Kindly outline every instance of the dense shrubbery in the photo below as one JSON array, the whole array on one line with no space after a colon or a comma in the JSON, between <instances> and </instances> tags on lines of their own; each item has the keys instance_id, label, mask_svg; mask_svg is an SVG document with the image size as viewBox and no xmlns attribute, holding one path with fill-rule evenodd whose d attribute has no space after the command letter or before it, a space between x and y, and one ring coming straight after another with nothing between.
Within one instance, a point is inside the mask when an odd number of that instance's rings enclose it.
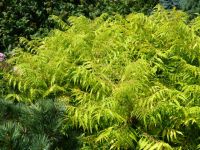
<instances>
[{"instance_id":1,"label":"dense shrubbery","mask_svg":"<svg viewBox=\"0 0 200 150\"><path fill-rule=\"evenodd\" d=\"M161 3L163 7L167 9L172 9L173 7L180 8L180 4L179 1L181 0L158 0L160 1L160 5Z\"/></svg>"},{"instance_id":2,"label":"dense shrubbery","mask_svg":"<svg viewBox=\"0 0 200 150\"><path fill-rule=\"evenodd\" d=\"M82 15L86 16L90 18L94 18L104 13L112 14L117 13L124 15L128 14L132 12L143 12L146 14L150 14L154 6L160 2L165 8L171 8L175 6L183 10L188 12L193 15L200 12L200 5L199 1L193 0L187 1L189 0L115 0L94 0L96 1L86 0L82 1L78 0L30 0L3 0L0 3L0 51L11 51L18 43L18 38L21 36L28 38L36 36L44 36L55 26L48 19L49 15L53 15L52 14L60 16L64 20L73 15L78 16Z\"/></svg>"},{"instance_id":3,"label":"dense shrubbery","mask_svg":"<svg viewBox=\"0 0 200 150\"><path fill-rule=\"evenodd\" d=\"M184 11L185 11L191 15L191 17L193 17L198 16L196 15L200 13L200 1L194 0L160 0L160 2L165 8L170 9L174 7L175 7Z\"/></svg>"},{"instance_id":4,"label":"dense shrubbery","mask_svg":"<svg viewBox=\"0 0 200 150\"><path fill-rule=\"evenodd\" d=\"M30 38L31 35L40 36L47 33L53 26L48 20L48 16L52 14L58 15L65 20L68 16L75 15L84 15L90 18L94 18L102 14L103 12L112 13L116 12L122 14L128 14L133 11L146 12L150 12L153 7L157 4L157 0L147 0L149 1L141 0L119 0L115 1L105 0L94 0L96 1L86 0L82 1L76 0L41 0L3 0L0 4L0 51L10 51L13 47L17 45L18 41L18 37L22 36L28 38Z\"/></svg>"},{"instance_id":5,"label":"dense shrubbery","mask_svg":"<svg viewBox=\"0 0 200 150\"><path fill-rule=\"evenodd\" d=\"M64 135L60 132L59 119L61 119L64 114L64 110L60 104L56 104L51 100L40 101L35 104L27 105L22 103L18 104L14 104L11 102L3 100L0 100L0 144L1 150L9 150L7 149L20 150L26 149L35 150L46 150L51 148L53 149L60 147L60 141L67 143L61 145L63 148L67 148L67 144L69 139L74 145L73 140Z\"/></svg>"},{"instance_id":6,"label":"dense shrubbery","mask_svg":"<svg viewBox=\"0 0 200 150\"><path fill-rule=\"evenodd\" d=\"M45 1L33 0L29 1L23 0L4 0L1 2L0 11L1 11L0 16L0 51L9 50L11 50L15 45L16 47L16 42L19 36L24 36L28 38L30 37L30 35L35 33L36 32L44 25L45 21L48 17L47 9L49 9L45 5Z\"/></svg>"},{"instance_id":7,"label":"dense shrubbery","mask_svg":"<svg viewBox=\"0 0 200 150\"><path fill-rule=\"evenodd\" d=\"M164 10L158 6L156 11L149 17L142 14L131 14L125 17L118 15L110 17L106 14L101 15L101 17L91 20L84 17L70 17L68 20L69 25L59 22L62 30L53 30L47 38L28 41L25 39L21 38L21 48L16 48L11 59L7 61L9 67L3 73L3 83L7 88L3 94L5 99L16 103L21 102L28 104L37 103L38 99L54 99L55 102L61 103L64 108L63 115L59 121L59 131L53 133L60 133L76 139L73 141L78 143L79 149L161 149L197 149L200 142L200 97L199 93L200 89L200 39L197 34L199 30L199 17L187 24L187 15L180 11L168 11ZM47 141L51 141L51 137L56 137L61 143L64 139L53 136L48 133L43 135ZM5 140L0 142L4 147ZM66 146L65 142L59 145ZM7 133L10 128L6 128ZM15 124L19 122L14 120ZM2 128L6 125L2 124ZM33 130L31 126L30 132Z\"/></svg>"},{"instance_id":8,"label":"dense shrubbery","mask_svg":"<svg viewBox=\"0 0 200 150\"><path fill-rule=\"evenodd\" d=\"M180 8L184 10L185 11L186 11L191 14L195 14L193 13L199 14L200 12L200 1L193 0L187 1L189 0L179 0L179 2Z\"/></svg>"},{"instance_id":9,"label":"dense shrubbery","mask_svg":"<svg viewBox=\"0 0 200 150\"><path fill-rule=\"evenodd\" d=\"M185 11L189 14L190 14L191 18L193 18L197 17L200 13L200 1L193 0L187 1L189 0L180 0L180 8Z\"/></svg>"}]
</instances>

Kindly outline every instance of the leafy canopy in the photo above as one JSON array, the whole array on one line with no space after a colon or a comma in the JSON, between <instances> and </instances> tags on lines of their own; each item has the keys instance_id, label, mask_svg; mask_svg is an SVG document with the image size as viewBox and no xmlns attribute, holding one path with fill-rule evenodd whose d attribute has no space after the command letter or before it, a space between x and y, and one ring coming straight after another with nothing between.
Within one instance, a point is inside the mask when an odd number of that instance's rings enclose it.
<instances>
[{"instance_id":1,"label":"leafy canopy","mask_svg":"<svg viewBox=\"0 0 200 150\"><path fill-rule=\"evenodd\" d=\"M10 71L4 72L4 80L8 87L9 93L5 98L8 100L27 102L33 102L39 99L53 98L57 101L62 101L67 112L62 121L63 125L61 133L66 134L71 131L78 131L77 138L82 145L81 148L86 149L160 149L197 149L200 142L200 93L199 95L200 87L200 37L198 36L199 26L199 17L187 24L187 15L179 10L168 11L158 6L151 16L146 16L143 14L131 14L125 17L118 15L109 17L106 13L93 20L88 19L84 16L78 17L70 17L68 20L68 25L53 16L62 30L55 30L51 32L47 38L29 41L25 39L21 39L21 48L17 48L8 63L13 66Z\"/></svg>"}]
</instances>

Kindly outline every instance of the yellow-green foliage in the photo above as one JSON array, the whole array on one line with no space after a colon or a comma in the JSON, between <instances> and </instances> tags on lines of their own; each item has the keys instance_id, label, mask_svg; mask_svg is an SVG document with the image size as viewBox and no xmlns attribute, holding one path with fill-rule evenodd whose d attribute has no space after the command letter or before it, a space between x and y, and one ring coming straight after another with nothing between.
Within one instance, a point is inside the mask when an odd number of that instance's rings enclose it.
<instances>
[{"instance_id":1,"label":"yellow-green foliage","mask_svg":"<svg viewBox=\"0 0 200 150\"><path fill-rule=\"evenodd\" d=\"M200 67L200 38L196 34L200 25L197 19L186 25L187 16L184 12L174 10L170 12L164 10L158 6L155 12L149 17L142 14L130 14L124 18L119 15L109 17L105 14L94 20L90 20L84 17L69 17L70 26L64 26L65 31L54 30L48 37L40 40L34 40L27 43L24 39L21 40L25 48L18 48L12 57L8 62L13 65L13 69L8 73L4 77L10 89L10 94L5 98L21 101L27 101L32 102L42 98L54 98L58 101L63 101L66 105L66 109L68 113L64 120L63 132L70 130L79 130L82 134L78 139L83 142L83 149L142 149L147 150L162 149L196 149L200 141Z\"/></svg>"}]
</instances>

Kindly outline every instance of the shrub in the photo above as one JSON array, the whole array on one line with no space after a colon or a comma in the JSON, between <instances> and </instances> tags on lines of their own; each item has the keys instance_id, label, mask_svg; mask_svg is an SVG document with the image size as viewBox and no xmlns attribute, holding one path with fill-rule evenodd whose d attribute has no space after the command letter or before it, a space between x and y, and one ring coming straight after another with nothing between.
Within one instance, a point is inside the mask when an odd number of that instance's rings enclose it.
<instances>
[{"instance_id":1,"label":"shrub","mask_svg":"<svg viewBox=\"0 0 200 150\"><path fill-rule=\"evenodd\" d=\"M66 143L70 138L61 134L59 130L59 121L64 113L61 104L55 103L51 100L47 100L39 101L35 104L30 104L32 105L20 103L17 104L6 100L0 99L0 117L1 115L0 124L0 146L2 150L13 149L21 149L42 150L46 150L51 148L55 149L60 147L58 142L62 141ZM70 145L62 145L63 149Z\"/></svg>"},{"instance_id":2,"label":"shrub","mask_svg":"<svg viewBox=\"0 0 200 150\"><path fill-rule=\"evenodd\" d=\"M163 7L167 9L172 9L173 7L180 8L180 4L179 1L181 0L159 0L160 4L162 4Z\"/></svg>"},{"instance_id":3,"label":"shrub","mask_svg":"<svg viewBox=\"0 0 200 150\"><path fill-rule=\"evenodd\" d=\"M191 16L193 18L197 16L198 16L198 15L200 12L200 1L190 0L191 1L184 0L180 0L179 4L180 2L180 8L185 11L189 13Z\"/></svg>"},{"instance_id":4,"label":"shrub","mask_svg":"<svg viewBox=\"0 0 200 150\"><path fill-rule=\"evenodd\" d=\"M151 16L146 16L143 14L131 14L125 17L118 15L110 17L105 14L93 20L88 19L85 17L70 17L68 21L70 25L66 25L62 22L58 22L63 30L54 30L45 39L27 41L21 38L21 48L16 49L14 55L7 62L15 68L3 76L9 90L9 94L5 98L13 101L32 102L42 98L46 99L52 98L59 102L63 102L67 113L62 121L62 133L67 134L74 131L81 148L90 149L192 149L196 149L200 141L200 111L199 78L200 72L199 68L200 64L200 38L196 34L199 29L199 23L198 18L186 25L188 16L184 13L180 11L167 11L158 6Z\"/></svg>"},{"instance_id":5,"label":"shrub","mask_svg":"<svg viewBox=\"0 0 200 150\"><path fill-rule=\"evenodd\" d=\"M175 7L182 10L188 12L186 13L190 14L191 18L193 18L197 16L200 12L200 1L192 0L187 1L189 0L160 0L160 2L165 8L170 9L174 7Z\"/></svg>"},{"instance_id":6,"label":"shrub","mask_svg":"<svg viewBox=\"0 0 200 150\"><path fill-rule=\"evenodd\" d=\"M42 1L33 0L29 1L23 0L24 1L14 0L3 0L1 3L0 9L2 13L0 15L0 51L5 50L9 51L15 46L19 36L23 36L28 38L37 31L43 26L44 26L45 21L48 17L48 13L47 11L48 7L45 5L46 1Z\"/></svg>"},{"instance_id":7,"label":"shrub","mask_svg":"<svg viewBox=\"0 0 200 150\"><path fill-rule=\"evenodd\" d=\"M100 15L104 12L112 13L116 12L122 14L128 14L133 11L148 12L157 4L157 0L147 0L149 1L141 0L133 0L135 1L127 0L112 1L108 0L97 0L93 1L89 0L83 1L76 0L76 1L71 0L69 1L65 0L65 1L61 0L57 1L53 0L20 0L3 0L0 4L0 11L2 12L0 15L0 51L11 51L18 43L18 37L25 37L29 39L32 36L44 36L48 33L50 29L54 27L48 20L48 16L52 14L58 15L62 18L65 19L72 15L78 15L76 16L84 15L90 18L94 18Z\"/></svg>"}]
</instances>

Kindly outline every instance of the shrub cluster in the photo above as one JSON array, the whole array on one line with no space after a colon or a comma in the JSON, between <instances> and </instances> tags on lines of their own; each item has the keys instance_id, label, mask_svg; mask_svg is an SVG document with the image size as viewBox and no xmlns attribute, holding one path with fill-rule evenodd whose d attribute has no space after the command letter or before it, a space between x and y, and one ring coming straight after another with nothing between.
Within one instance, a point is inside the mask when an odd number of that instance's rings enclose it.
<instances>
[{"instance_id":1,"label":"shrub cluster","mask_svg":"<svg viewBox=\"0 0 200 150\"><path fill-rule=\"evenodd\" d=\"M192 18L196 17L198 13L199 15L200 11L200 1L194 0L159 0L160 2L164 7L164 8L169 9L173 8L174 7L175 7L182 10L187 12L187 13L191 15Z\"/></svg>"},{"instance_id":2,"label":"shrub cluster","mask_svg":"<svg viewBox=\"0 0 200 150\"><path fill-rule=\"evenodd\" d=\"M135 14L130 14L124 17L120 15L111 16L104 14L93 20L87 18L83 16L77 17L69 17L67 25L53 16L52 17L63 30L53 30L47 37L40 39L29 40L22 38L20 40L21 47L15 49L10 59L6 62L10 66L3 73L3 77L2 84L8 89L3 93L5 100L17 103L23 103L30 104L37 103L40 98L41 100L52 99L58 103L62 103L64 114L58 122L59 128L58 133L64 136L67 135L72 139L69 143L77 142L78 149L157 149L198 149L200 141L200 53L200 38L198 35L200 25L199 21L199 17L186 24L189 16L181 11L174 10L170 11L165 10L158 5L150 17L141 13ZM51 141L52 134L44 134L46 140ZM2 148L6 142L0 139L0 145ZM62 138L55 137L61 143L65 143Z\"/></svg>"},{"instance_id":3,"label":"shrub cluster","mask_svg":"<svg viewBox=\"0 0 200 150\"><path fill-rule=\"evenodd\" d=\"M0 99L0 104L0 146L2 150L9 150L7 149L20 150L26 149L35 150L41 150L54 149L59 148L61 144L62 148L66 149L69 145L60 143L61 141L66 143L70 140L71 144L77 145L73 142L72 137L68 137L60 132L59 119L61 119L64 114L61 104L55 103L51 100L47 100L39 101L36 103L31 105L22 103L14 104L11 102Z\"/></svg>"},{"instance_id":4,"label":"shrub cluster","mask_svg":"<svg viewBox=\"0 0 200 150\"><path fill-rule=\"evenodd\" d=\"M44 1L38 0L2 0L0 3L0 51L11 51L18 43L18 38L22 36L30 39L36 36L44 36L55 26L48 19L49 15L57 15L66 20L70 16L78 16L83 15L90 18L94 18L99 16L103 13L113 14L114 13L118 13L122 15L126 15L132 12L142 12L146 14L150 14L154 6L160 2L165 8L170 9L174 7L186 11L192 15L193 18L196 14L200 12L200 5L199 1L193 0L187 1L189 0L93 0L95 1L87 0L42 0Z\"/></svg>"},{"instance_id":5,"label":"shrub cluster","mask_svg":"<svg viewBox=\"0 0 200 150\"><path fill-rule=\"evenodd\" d=\"M157 0L147 0L149 1L143 0L116 0L118 1L110 0L93 0L95 1L87 0L41 0L2 0L0 3L0 51L11 51L18 43L18 38L22 36L30 39L31 36L39 36L46 35L50 29L54 27L48 19L49 15L53 15L52 14L60 16L62 19L66 19L68 16L75 15L77 16L84 15L90 18L94 18L101 15L102 13L106 12L111 14L115 12L124 15L134 11L142 12L146 12L146 13L150 12L153 7L157 4Z\"/></svg>"}]
</instances>

